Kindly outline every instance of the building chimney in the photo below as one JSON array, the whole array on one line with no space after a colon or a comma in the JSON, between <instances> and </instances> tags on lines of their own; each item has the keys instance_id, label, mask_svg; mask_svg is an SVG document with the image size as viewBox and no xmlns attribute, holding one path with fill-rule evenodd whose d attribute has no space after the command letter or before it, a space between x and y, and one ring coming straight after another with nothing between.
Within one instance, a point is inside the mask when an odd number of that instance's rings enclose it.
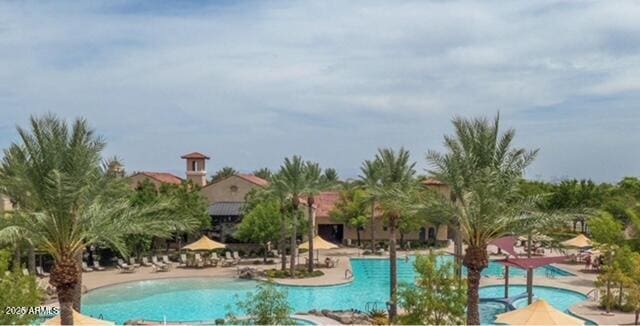
<instances>
[{"instance_id":1,"label":"building chimney","mask_svg":"<svg viewBox=\"0 0 640 326\"><path fill-rule=\"evenodd\" d=\"M181 156L181 158L186 160L186 178L191 181L196 185L202 187L207 184L207 175L205 162L211 158L201 153L197 152L194 152Z\"/></svg>"}]
</instances>

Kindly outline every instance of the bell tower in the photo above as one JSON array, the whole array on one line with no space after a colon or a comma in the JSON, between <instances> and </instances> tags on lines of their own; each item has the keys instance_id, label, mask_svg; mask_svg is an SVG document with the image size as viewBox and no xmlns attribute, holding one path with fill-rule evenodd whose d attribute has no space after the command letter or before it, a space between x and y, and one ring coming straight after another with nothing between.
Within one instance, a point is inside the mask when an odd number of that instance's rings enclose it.
<instances>
[{"instance_id":1,"label":"bell tower","mask_svg":"<svg viewBox=\"0 0 640 326\"><path fill-rule=\"evenodd\" d=\"M209 157L201 153L197 152L188 153L180 157L186 160L186 176L187 180L191 180L195 184L202 187L206 185L207 183L206 160L210 159Z\"/></svg>"}]
</instances>

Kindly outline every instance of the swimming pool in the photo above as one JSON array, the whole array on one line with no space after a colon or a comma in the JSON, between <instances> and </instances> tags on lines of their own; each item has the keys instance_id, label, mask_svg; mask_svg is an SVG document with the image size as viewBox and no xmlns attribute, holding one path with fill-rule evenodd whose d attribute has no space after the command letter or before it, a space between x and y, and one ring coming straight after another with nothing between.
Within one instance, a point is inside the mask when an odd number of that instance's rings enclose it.
<instances>
[{"instance_id":1,"label":"swimming pool","mask_svg":"<svg viewBox=\"0 0 640 326\"><path fill-rule=\"evenodd\" d=\"M230 311L239 314L234 305L238 297L242 298L255 289L257 282L244 280L221 278L184 278L143 281L123 284L97 289L88 293L83 296L83 313L122 323L130 319L137 319L177 321L208 321L224 317ZM280 287L287 290L289 301L296 312L302 312L314 309L357 309L365 311L373 307L384 310L389 294L389 262L385 259L351 259L354 278L352 283L339 286L315 287ZM398 277L400 282L413 282L415 275L413 265L414 257L408 261L398 260ZM496 307L488 305L482 307L483 319L492 320ZM558 294L539 291L537 286L534 290L537 297L549 298L549 302L554 305L553 297ZM500 297L500 287L496 287L495 293L488 289L481 290L481 297L490 296ZM514 285L511 294L519 294L520 289Z\"/></svg>"}]
</instances>

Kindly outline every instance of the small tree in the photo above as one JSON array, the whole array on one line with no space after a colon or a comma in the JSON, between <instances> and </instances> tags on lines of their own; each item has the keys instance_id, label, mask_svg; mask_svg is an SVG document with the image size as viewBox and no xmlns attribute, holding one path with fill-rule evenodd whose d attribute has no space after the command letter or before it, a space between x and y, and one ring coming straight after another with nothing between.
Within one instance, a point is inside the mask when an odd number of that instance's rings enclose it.
<instances>
[{"instance_id":1,"label":"small tree","mask_svg":"<svg viewBox=\"0 0 640 326\"><path fill-rule=\"evenodd\" d=\"M37 317L37 315L31 314L20 314L12 313L8 310L12 307L25 307L25 308L37 306L41 304L43 299L42 291L37 287L36 280L33 276L25 276L18 272L12 272L5 274L8 270L8 264L10 253L5 251L0 251L0 324L4 325L23 324L31 324Z\"/></svg>"},{"instance_id":2,"label":"small tree","mask_svg":"<svg viewBox=\"0 0 640 326\"><path fill-rule=\"evenodd\" d=\"M627 292L627 305L634 311L635 315L635 319L634 324L638 325L640 317L640 254L635 253L633 258L635 262L633 265L634 269L630 272L629 285Z\"/></svg>"},{"instance_id":3,"label":"small tree","mask_svg":"<svg viewBox=\"0 0 640 326\"><path fill-rule=\"evenodd\" d=\"M590 227L593 239L601 250L605 258L605 265L602 272L597 279L597 285L605 288L605 295L600 302L605 308L607 313L609 313L614 300L611 290L613 284L621 280L621 272L614 263L615 253L618 248L618 244L622 242L622 225L614 219L611 214L604 212L590 221Z\"/></svg>"},{"instance_id":4,"label":"small tree","mask_svg":"<svg viewBox=\"0 0 640 326\"><path fill-rule=\"evenodd\" d=\"M463 282L459 282L455 276L453 262L440 263L434 253L427 256L418 256L414 265L415 269L418 275L416 284L402 284L399 292L400 304L406 313L399 318L400 324L415 325L433 325L456 324L464 324L465 320L466 296L466 289Z\"/></svg>"},{"instance_id":5,"label":"small tree","mask_svg":"<svg viewBox=\"0 0 640 326\"><path fill-rule=\"evenodd\" d=\"M263 246L264 250L264 261L266 264L268 251L267 248L269 242L278 241L280 230L280 208L277 201L271 200L257 205L244 216L236 231L235 237L243 241L248 241L257 243Z\"/></svg>"},{"instance_id":6,"label":"small tree","mask_svg":"<svg viewBox=\"0 0 640 326\"><path fill-rule=\"evenodd\" d=\"M211 180L212 183L219 181L231 176L237 175L240 173L232 167L226 166L216 172L213 176Z\"/></svg>"},{"instance_id":7,"label":"small tree","mask_svg":"<svg viewBox=\"0 0 640 326\"><path fill-rule=\"evenodd\" d=\"M369 209L369 199L366 190L355 188L342 191L340 193L339 199L330 215L333 220L347 224L356 229L357 237L357 244L359 248L361 244L361 229L369 224L368 207Z\"/></svg>"},{"instance_id":8,"label":"small tree","mask_svg":"<svg viewBox=\"0 0 640 326\"><path fill-rule=\"evenodd\" d=\"M278 289L272 282L258 284L256 293L249 293L244 300L239 300L236 304L239 309L243 311L247 319L240 320L230 312L227 317L231 324L272 325L292 325L296 323L290 317L293 311L288 302L288 295L286 291Z\"/></svg>"}]
</instances>

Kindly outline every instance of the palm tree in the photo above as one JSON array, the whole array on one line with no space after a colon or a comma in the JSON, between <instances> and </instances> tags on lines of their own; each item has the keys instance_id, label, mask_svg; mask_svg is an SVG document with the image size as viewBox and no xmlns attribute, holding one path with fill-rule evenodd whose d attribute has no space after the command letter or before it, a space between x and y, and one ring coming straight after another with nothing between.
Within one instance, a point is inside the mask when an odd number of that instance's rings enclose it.
<instances>
[{"instance_id":1,"label":"palm tree","mask_svg":"<svg viewBox=\"0 0 640 326\"><path fill-rule=\"evenodd\" d=\"M337 171L333 168L326 168L324 171L323 175L322 173L322 177L326 182L330 183L335 184L339 182L339 177Z\"/></svg>"},{"instance_id":2,"label":"palm tree","mask_svg":"<svg viewBox=\"0 0 640 326\"><path fill-rule=\"evenodd\" d=\"M381 208L384 213L389 230L390 291L390 299L389 318L392 323L397 316L397 276L396 231L403 219L415 216L412 212L413 202L417 188L417 183L415 177L415 162L410 162L410 153L403 148L396 152L391 149L379 149L378 153L375 158L379 165L380 171L380 181L379 186L375 187L373 191L378 199Z\"/></svg>"},{"instance_id":3,"label":"palm tree","mask_svg":"<svg viewBox=\"0 0 640 326\"><path fill-rule=\"evenodd\" d=\"M31 117L31 130L18 128L21 143L14 143L4 153L4 158L0 166L0 188L2 192L11 193L19 208L0 222L0 239L8 240L18 237L25 237L54 258L54 264L49 283L56 288L61 314L61 323L68 325L73 325L72 309L80 310L80 292L82 280L80 265L82 253L87 246L94 244L108 245L126 256L125 238L131 234L146 234L165 238L177 229L186 230L198 225L196 221L179 219L180 213L170 209L170 203L144 207L132 207L127 196L112 196L119 189L129 189L122 180L109 177L100 164L100 154L105 145L104 141L91 130L84 119L76 119L71 127L51 114L40 118Z\"/></svg>"},{"instance_id":4,"label":"palm tree","mask_svg":"<svg viewBox=\"0 0 640 326\"><path fill-rule=\"evenodd\" d=\"M321 192L329 188L334 182L325 177L326 173L329 169L326 170L323 176L322 171L318 163L308 161L305 166L305 186L304 193L307 197L308 219L308 236L309 240L308 257L308 271L309 273L313 272L314 266L314 248L313 239L315 236L315 218L316 214L315 197Z\"/></svg>"},{"instance_id":5,"label":"palm tree","mask_svg":"<svg viewBox=\"0 0 640 326\"><path fill-rule=\"evenodd\" d=\"M529 151L511 146L516 131L510 129L501 134L499 128L499 114L492 123L485 118L480 118L469 120L457 117L453 119L456 136L445 136L444 144L447 150L445 154L429 151L426 158L435 168L431 173L435 178L449 185L456 203L456 215L463 236L468 245L462 263L468 269L467 280L468 287L467 324L480 324L478 305L479 301L478 293L481 271L488 266L487 246L489 242L513 231L514 224L523 214L521 207L522 199L519 195L518 186L525 169L535 158L537 150Z\"/></svg>"},{"instance_id":6,"label":"palm tree","mask_svg":"<svg viewBox=\"0 0 640 326\"><path fill-rule=\"evenodd\" d=\"M381 173L380 162L376 160L371 161L369 160L365 160L362 165L360 169L362 174L359 176L360 182L369 195L369 200L371 207L370 223L371 235L371 249L372 253L375 252L375 218L376 198L375 194L374 189L379 186L381 177Z\"/></svg>"},{"instance_id":7,"label":"palm tree","mask_svg":"<svg viewBox=\"0 0 640 326\"><path fill-rule=\"evenodd\" d=\"M290 271L291 277L295 277L295 260L297 249L297 227L298 222L297 218L299 213L300 199L307 188L306 165L300 156L295 155L291 158L286 158L278 173L274 178L273 182L287 198L290 201L292 217L291 244L291 252Z\"/></svg>"},{"instance_id":8,"label":"palm tree","mask_svg":"<svg viewBox=\"0 0 640 326\"><path fill-rule=\"evenodd\" d=\"M215 173L211 180L212 183L218 181L225 179L231 176L238 175L239 173L238 171L231 167L227 166L219 170Z\"/></svg>"}]
</instances>

